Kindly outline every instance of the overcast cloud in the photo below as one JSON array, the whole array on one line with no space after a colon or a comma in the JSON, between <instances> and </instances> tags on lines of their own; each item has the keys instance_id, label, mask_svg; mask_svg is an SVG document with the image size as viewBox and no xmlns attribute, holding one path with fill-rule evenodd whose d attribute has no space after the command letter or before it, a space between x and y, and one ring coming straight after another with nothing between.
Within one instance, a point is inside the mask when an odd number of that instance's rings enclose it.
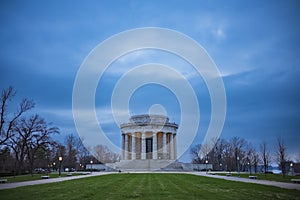
<instances>
[{"instance_id":1,"label":"overcast cloud","mask_svg":"<svg viewBox=\"0 0 300 200\"><path fill-rule=\"evenodd\" d=\"M267 140L272 147L278 135L283 135L292 159L300 148L300 93L300 40L299 13L300 5L298 1L188 1L89 1L85 2L71 1L0 1L0 85L2 90L12 84L18 92L17 99L28 97L34 99L37 105L34 111L41 114L60 128L62 134L56 138L61 141L65 135L76 132L72 114L72 91L77 72L87 55L101 42L115 34L129 29L153 26L173 29L187 35L203 46L216 64L223 78L227 97L227 116L221 137L226 139L236 136L242 137L257 145L263 140ZM165 52L150 50L134 52L120 58L108 68L99 83L95 99L96 114L110 140L118 146L121 142L120 132L110 112L111 96L115 85L122 75L135 66L151 62L171 66L187 79L193 87L199 102L201 117L198 133L193 143L196 144L201 142L208 127L211 113L209 92L202 78L189 63L180 58ZM180 107L175 95L166 88L158 85L145 85L137 90L132 97L129 105L131 114L148 113L152 104L163 104L171 122L180 123ZM186 153L181 159L187 161L191 158ZM144 72L152 75L154 71Z\"/></svg>"}]
</instances>

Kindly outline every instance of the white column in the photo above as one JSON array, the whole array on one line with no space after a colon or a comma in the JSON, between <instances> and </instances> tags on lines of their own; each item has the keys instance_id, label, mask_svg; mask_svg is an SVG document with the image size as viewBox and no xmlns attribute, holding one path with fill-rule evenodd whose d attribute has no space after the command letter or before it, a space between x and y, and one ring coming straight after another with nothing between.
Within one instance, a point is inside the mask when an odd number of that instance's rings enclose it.
<instances>
[{"instance_id":1,"label":"white column","mask_svg":"<svg viewBox=\"0 0 300 200\"><path fill-rule=\"evenodd\" d=\"M177 145L176 138L176 134L174 134L173 137L174 153L174 158L176 161L177 157Z\"/></svg>"},{"instance_id":2,"label":"white column","mask_svg":"<svg viewBox=\"0 0 300 200\"><path fill-rule=\"evenodd\" d=\"M166 134L167 133L163 132L163 159L167 159L166 154L167 156L167 145Z\"/></svg>"},{"instance_id":3,"label":"white column","mask_svg":"<svg viewBox=\"0 0 300 200\"><path fill-rule=\"evenodd\" d=\"M154 131L152 139L153 141L153 145L152 152L153 150L152 155L152 159L157 159L157 133L155 132Z\"/></svg>"},{"instance_id":4,"label":"white column","mask_svg":"<svg viewBox=\"0 0 300 200\"><path fill-rule=\"evenodd\" d=\"M144 131L142 134L142 144L141 147L142 145L141 159L146 159L146 135Z\"/></svg>"},{"instance_id":5,"label":"white column","mask_svg":"<svg viewBox=\"0 0 300 200\"><path fill-rule=\"evenodd\" d=\"M135 149L136 145L136 133L133 133L132 136L132 146L131 151L132 149L132 155L131 159L134 160L136 159L136 147Z\"/></svg>"},{"instance_id":6,"label":"white column","mask_svg":"<svg viewBox=\"0 0 300 200\"><path fill-rule=\"evenodd\" d=\"M128 135L129 134L125 133L125 159L126 161L129 157L128 152L129 154L128 149Z\"/></svg>"},{"instance_id":7,"label":"white column","mask_svg":"<svg viewBox=\"0 0 300 200\"><path fill-rule=\"evenodd\" d=\"M174 144L173 137L173 133L171 133L170 136L170 143L169 141L170 149L170 159L173 160L174 160Z\"/></svg>"},{"instance_id":8,"label":"white column","mask_svg":"<svg viewBox=\"0 0 300 200\"><path fill-rule=\"evenodd\" d=\"M125 158L125 136L126 135L122 134L122 160L126 159Z\"/></svg>"}]
</instances>

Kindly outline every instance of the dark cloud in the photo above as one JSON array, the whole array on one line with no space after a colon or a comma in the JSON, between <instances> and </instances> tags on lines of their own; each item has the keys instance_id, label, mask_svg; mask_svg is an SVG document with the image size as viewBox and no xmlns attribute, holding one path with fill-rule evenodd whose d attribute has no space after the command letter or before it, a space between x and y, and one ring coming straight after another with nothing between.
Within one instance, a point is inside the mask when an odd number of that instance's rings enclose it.
<instances>
[{"instance_id":1,"label":"dark cloud","mask_svg":"<svg viewBox=\"0 0 300 200\"><path fill-rule=\"evenodd\" d=\"M300 139L298 132L300 128L299 122L300 120L300 115L298 111L300 108L300 86L298 77L300 73L292 70L281 70L269 72L262 70L256 70L231 76L224 78L227 94L228 105L227 110L227 118L224 129L223 134L224 137L229 137L232 135L237 135L253 141L257 144L260 140L270 140L274 143L277 136L281 135L286 138L290 148L294 151L299 147L298 142Z\"/></svg>"},{"instance_id":2,"label":"dark cloud","mask_svg":"<svg viewBox=\"0 0 300 200\"><path fill-rule=\"evenodd\" d=\"M12 84L18 91L17 98L28 97L34 99L37 103L36 111L41 113L48 119L61 127L63 134L75 131L71 113L73 84L78 70L81 63L91 50L100 42L114 34L132 28L150 26L161 26L181 31L202 44L212 56L221 71L230 75L224 77L227 99L227 116L222 137L229 138L233 136L243 137L257 144L263 139L268 139L274 143L277 135L283 135L292 150L298 151L300 113L300 78L300 59L299 55L300 48L299 5L297 1L279 2L263 1L238 3L234 1L218 2L218 6L213 2L190 1L160 2L150 2L131 1L128 5L123 2L116 4L106 1L85 3L81 4L76 2L22 2L6 1L0 3L0 85L2 89ZM131 108L137 113L148 111L148 107L155 103L160 103L166 106L169 115L177 115L179 111L177 99L170 92L161 88L145 88L134 94ZM196 92L199 102L201 114L200 131L194 143L198 143L207 129L211 111L210 98L202 79L194 76L190 81ZM110 105L111 92L117 79L104 75L104 81L100 81L96 96L96 107ZM109 132L117 132L118 128L115 124L104 128ZM117 143L116 136L110 136Z\"/></svg>"}]
</instances>

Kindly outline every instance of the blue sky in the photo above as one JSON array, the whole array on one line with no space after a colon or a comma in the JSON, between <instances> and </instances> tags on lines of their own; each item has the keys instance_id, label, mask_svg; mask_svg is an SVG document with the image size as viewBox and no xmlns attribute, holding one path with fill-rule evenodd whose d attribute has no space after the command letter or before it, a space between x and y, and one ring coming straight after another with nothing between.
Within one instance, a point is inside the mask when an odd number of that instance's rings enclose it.
<instances>
[{"instance_id":1,"label":"blue sky","mask_svg":"<svg viewBox=\"0 0 300 200\"><path fill-rule=\"evenodd\" d=\"M0 85L2 89L12 84L18 92L17 98L29 97L35 100L37 105L34 111L39 113L60 128L62 134L57 139L62 140L65 134L76 133L72 112L72 91L77 72L87 55L101 42L113 35L129 29L147 27L163 27L181 32L192 38L205 48L218 67L224 82L227 98L227 113L224 127L221 137L226 139L236 136L242 137L257 145L263 140L267 140L272 148L278 135L284 137L291 158L300 150L300 113L300 67L300 43L299 12L300 4L296 1L160 1L127 1L122 1L0 1ZM191 66L180 58L165 52L145 50L124 56L112 64L99 82L96 97L97 116L109 138L116 144L120 144L120 133L112 118L110 110L110 100L112 91L118 79L133 66L153 62L162 63L173 67L186 77L196 92L199 103L201 115L200 128L193 144L200 143L207 129L211 114L209 93L200 75L195 72ZM147 113L152 104L163 104L171 121L180 122L180 108L175 96L166 88L154 84L141 87L133 95L130 102L130 112L134 114ZM189 155L185 154L181 160L189 160Z\"/></svg>"}]
</instances>

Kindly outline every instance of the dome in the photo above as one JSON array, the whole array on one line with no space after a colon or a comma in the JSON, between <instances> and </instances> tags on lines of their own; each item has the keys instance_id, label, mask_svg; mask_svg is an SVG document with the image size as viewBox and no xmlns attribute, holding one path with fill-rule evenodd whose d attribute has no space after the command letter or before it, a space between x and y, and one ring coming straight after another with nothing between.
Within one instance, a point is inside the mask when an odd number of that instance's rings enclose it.
<instances>
[{"instance_id":1,"label":"dome","mask_svg":"<svg viewBox=\"0 0 300 200\"><path fill-rule=\"evenodd\" d=\"M139 124L147 124L158 123L162 124L169 123L169 118L163 115L149 114L144 114L142 115L135 115L130 118L130 122L132 123Z\"/></svg>"}]
</instances>

